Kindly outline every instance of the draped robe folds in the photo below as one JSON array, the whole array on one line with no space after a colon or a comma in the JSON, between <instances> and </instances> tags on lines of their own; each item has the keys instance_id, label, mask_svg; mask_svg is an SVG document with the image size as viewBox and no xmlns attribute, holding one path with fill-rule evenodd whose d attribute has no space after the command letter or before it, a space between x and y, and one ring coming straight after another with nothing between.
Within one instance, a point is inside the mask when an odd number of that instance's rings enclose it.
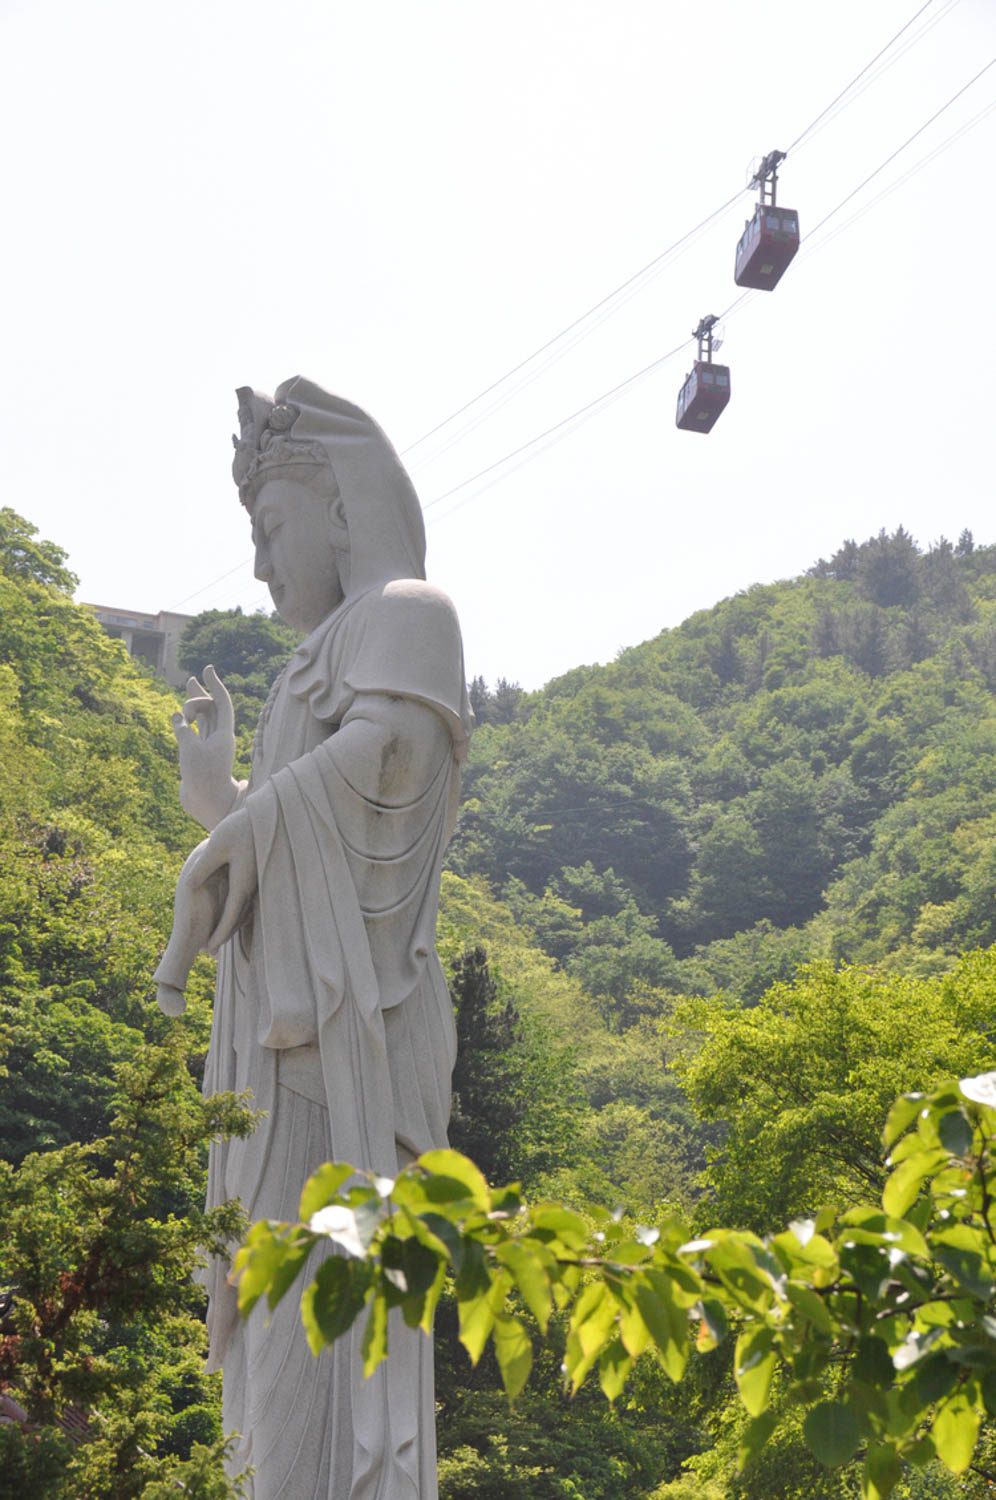
<instances>
[{"instance_id":1,"label":"draped robe folds","mask_svg":"<svg viewBox=\"0 0 996 1500\"><path fill-rule=\"evenodd\" d=\"M250 816L257 863L258 894L245 923L221 951L205 1091L249 1089L264 1118L250 1138L214 1144L209 1163L209 1204L239 1196L250 1218L295 1219L302 1182L323 1160L338 1159L388 1177L424 1150L445 1145L455 1041L452 1007L434 945L440 866L452 825L469 722L458 624L446 595L418 579L395 579L348 600L306 639L275 686L257 728L250 782L239 800ZM359 1349L363 1322L315 1359L306 1344L293 1291L272 1314L260 1303L246 1321L239 1320L227 1265L215 1259L208 1267L210 1359L224 1371L224 1428L243 1434L232 1468L254 1465L253 1500L435 1500L436 1482L431 1341L390 1314L388 1362L364 1380ZM419 717L430 753L407 759L403 742L389 740L383 752L379 791L373 800L352 786L335 763L334 741L360 694L423 704L432 712ZM432 765L414 785L410 764Z\"/></svg>"}]
</instances>

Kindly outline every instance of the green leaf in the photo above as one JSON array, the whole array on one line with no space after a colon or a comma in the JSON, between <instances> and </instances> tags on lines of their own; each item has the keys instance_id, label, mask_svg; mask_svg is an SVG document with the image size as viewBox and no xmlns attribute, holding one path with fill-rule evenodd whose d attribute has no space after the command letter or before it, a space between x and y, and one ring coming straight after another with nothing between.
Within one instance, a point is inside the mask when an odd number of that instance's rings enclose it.
<instances>
[{"instance_id":1,"label":"green leaf","mask_svg":"<svg viewBox=\"0 0 996 1500\"><path fill-rule=\"evenodd\" d=\"M575 1307L570 1321L564 1362L573 1392L577 1391L596 1361L601 1351L610 1338L617 1314L617 1305L604 1282L592 1282L584 1289Z\"/></svg>"},{"instance_id":2,"label":"green leaf","mask_svg":"<svg viewBox=\"0 0 996 1500\"><path fill-rule=\"evenodd\" d=\"M310 1348L316 1356L326 1344L330 1344L350 1328L361 1310L373 1275L370 1264L356 1259L333 1255L322 1263L313 1282L306 1288L301 1300L301 1316Z\"/></svg>"},{"instance_id":3,"label":"green leaf","mask_svg":"<svg viewBox=\"0 0 996 1500\"><path fill-rule=\"evenodd\" d=\"M924 1468L936 1459L936 1451L932 1439L927 1434L904 1447L903 1453L904 1461L919 1468Z\"/></svg>"},{"instance_id":4,"label":"green leaf","mask_svg":"<svg viewBox=\"0 0 996 1500\"><path fill-rule=\"evenodd\" d=\"M708 1263L740 1305L751 1312L765 1314L770 1306L774 1289L773 1277L758 1266L754 1250L746 1241L746 1236L735 1236L727 1232L714 1232L710 1237L710 1247L705 1253Z\"/></svg>"},{"instance_id":5,"label":"green leaf","mask_svg":"<svg viewBox=\"0 0 996 1500\"><path fill-rule=\"evenodd\" d=\"M933 1246L934 1256L966 1290L976 1297L988 1302L994 1290L994 1281L989 1271L982 1232L966 1224L961 1224L933 1235Z\"/></svg>"},{"instance_id":6,"label":"green leaf","mask_svg":"<svg viewBox=\"0 0 996 1500\"><path fill-rule=\"evenodd\" d=\"M567 1251L580 1251L586 1247L588 1239L588 1226L580 1215L557 1204L539 1204L532 1211L532 1234L545 1242L558 1241Z\"/></svg>"},{"instance_id":7,"label":"green leaf","mask_svg":"<svg viewBox=\"0 0 996 1500\"><path fill-rule=\"evenodd\" d=\"M961 1110L954 1110L943 1113L938 1120L938 1132L941 1143L952 1156L961 1157L967 1156L971 1152L973 1141L973 1130L970 1122Z\"/></svg>"},{"instance_id":8,"label":"green leaf","mask_svg":"<svg viewBox=\"0 0 996 1500\"><path fill-rule=\"evenodd\" d=\"M886 1500L902 1476L902 1463L894 1449L886 1444L869 1448L865 1462L861 1490L862 1500Z\"/></svg>"},{"instance_id":9,"label":"green leaf","mask_svg":"<svg viewBox=\"0 0 996 1500\"><path fill-rule=\"evenodd\" d=\"M270 1309L274 1309L293 1283L302 1269L315 1242L315 1237L308 1231L298 1228L285 1241L285 1252L282 1262L274 1268L267 1292L267 1298Z\"/></svg>"},{"instance_id":10,"label":"green leaf","mask_svg":"<svg viewBox=\"0 0 996 1500\"><path fill-rule=\"evenodd\" d=\"M491 1188L492 1206L491 1211L493 1215L501 1214L510 1217L514 1216L522 1209L522 1202L521 1185L517 1182L500 1187Z\"/></svg>"},{"instance_id":11,"label":"green leaf","mask_svg":"<svg viewBox=\"0 0 996 1500\"><path fill-rule=\"evenodd\" d=\"M459 1339L466 1349L472 1364L476 1365L494 1326L495 1319L486 1293L458 1301Z\"/></svg>"},{"instance_id":12,"label":"green leaf","mask_svg":"<svg viewBox=\"0 0 996 1500\"><path fill-rule=\"evenodd\" d=\"M713 1298L704 1298L700 1306L701 1323L696 1343L699 1352L706 1352L718 1346L726 1337L729 1331L728 1321L721 1303Z\"/></svg>"},{"instance_id":13,"label":"green leaf","mask_svg":"<svg viewBox=\"0 0 996 1500\"><path fill-rule=\"evenodd\" d=\"M535 1318L542 1332L546 1333L553 1304L550 1271L550 1264L556 1264L547 1250L545 1260L538 1250L530 1251L522 1243L508 1242L496 1248L496 1258L511 1271L517 1288L530 1311Z\"/></svg>"},{"instance_id":14,"label":"green leaf","mask_svg":"<svg viewBox=\"0 0 996 1500\"><path fill-rule=\"evenodd\" d=\"M792 1230L773 1237L772 1245L790 1269L798 1265L812 1266L835 1271L837 1264L837 1257L831 1243L821 1236L810 1233L803 1243Z\"/></svg>"},{"instance_id":15,"label":"green leaf","mask_svg":"<svg viewBox=\"0 0 996 1500\"><path fill-rule=\"evenodd\" d=\"M688 1359L688 1320L686 1312L676 1304L671 1283L666 1274L655 1270L649 1270L634 1278L634 1294L641 1317L652 1335L665 1371L673 1381L678 1382L682 1378Z\"/></svg>"},{"instance_id":16,"label":"green leaf","mask_svg":"<svg viewBox=\"0 0 996 1500\"><path fill-rule=\"evenodd\" d=\"M986 1410L989 1416L996 1416L996 1369L983 1377L981 1383L981 1391Z\"/></svg>"},{"instance_id":17,"label":"green leaf","mask_svg":"<svg viewBox=\"0 0 996 1500\"><path fill-rule=\"evenodd\" d=\"M844 1241L851 1240L856 1243L882 1245L890 1249L895 1248L923 1259L929 1259L929 1249L920 1231L906 1219L868 1207L851 1210L841 1217L841 1237Z\"/></svg>"},{"instance_id":18,"label":"green leaf","mask_svg":"<svg viewBox=\"0 0 996 1500\"><path fill-rule=\"evenodd\" d=\"M872 1335L862 1338L858 1343L852 1368L853 1377L860 1381L876 1387L888 1388L894 1383L895 1371L887 1343L882 1338Z\"/></svg>"},{"instance_id":19,"label":"green leaf","mask_svg":"<svg viewBox=\"0 0 996 1500\"><path fill-rule=\"evenodd\" d=\"M309 1222L313 1214L330 1203L336 1196L340 1187L355 1174L355 1168L345 1163L325 1163L307 1180L302 1190L299 1208L299 1218L305 1223Z\"/></svg>"},{"instance_id":20,"label":"green leaf","mask_svg":"<svg viewBox=\"0 0 996 1500\"><path fill-rule=\"evenodd\" d=\"M525 1384L531 1369L533 1358L531 1340L521 1320L514 1316L501 1316L495 1320L493 1336L494 1346L504 1386L509 1399L513 1400L519 1395Z\"/></svg>"},{"instance_id":21,"label":"green leaf","mask_svg":"<svg viewBox=\"0 0 996 1500\"><path fill-rule=\"evenodd\" d=\"M944 1352L938 1352L922 1362L914 1377L914 1385L916 1396L923 1408L928 1408L944 1398L952 1389L958 1379L959 1373L957 1365L950 1360Z\"/></svg>"},{"instance_id":22,"label":"green leaf","mask_svg":"<svg viewBox=\"0 0 996 1500\"><path fill-rule=\"evenodd\" d=\"M856 1451L860 1441L860 1434L857 1421L851 1411L841 1403L826 1401L820 1403L809 1412L804 1423L803 1430L806 1443L819 1462L829 1468L838 1467L848 1461Z\"/></svg>"},{"instance_id":23,"label":"green leaf","mask_svg":"<svg viewBox=\"0 0 996 1500\"><path fill-rule=\"evenodd\" d=\"M950 1471L957 1475L963 1473L968 1467L974 1451L978 1435L979 1417L974 1407L963 1390L957 1390L938 1411L931 1433L938 1456Z\"/></svg>"},{"instance_id":24,"label":"green leaf","mask_svg":"<svg viewBox=\"0 0 996 1500\"><path fill-rule=\"evenodd\" d=\"M741 1333L737 1340L734 1363L734 1374L743 1404L749 1413L756 1418L766 1409L776 1359L773 1349L773 1333L765 1327L751 1327Z\"/></svg>"},{"instance_id":25,"label":"green leaf","mask_svg":"<svg viewBox=\"0 0 996 1500\"><path fill-rule=\"evenodd\" d=\"M920 1151L903 1161L890 1175L883 1190L882 1203L887 1213L900 1219L915 1200L924 1180L941 1169L949 1161L949 1152L939 1149Z\"/></svg>"},{"instance_id":26,"label":"green leaf","mask_svg":"<svg viewBox=\"0 0 996 1500\"><path fill-rule=\"evenodd\" d=\"M742 1473L744 1469L754 1462L774 1431L778 1421L777 1415L772 1411L768 1410L752 1420L745 1430L738 1449L736 1465L737 1474Z\"/></svg>"},{"instance_id":27,"label":"green leaf","mask_svg":"<svg viewBox=\"0 0 996 1500\"><path fill-rule=\"evenodd\" d=\"M371 1299L362 1341L363 1375L368 1378L388 1355L388 1302L382 1292L378 1288Z\"/></svg>"},{"instance_id":28,"label":"green leaf","mask_svg":"<svg viewBox=\"0 0 996 1500\"><path fill-rule=\"evenodd\" d=\"M599 1358L599 1379L602 1391L612 1404L621 1393L634 1363L620 1338L615 1338L604 1348Z\"/></svg>"},{"instance_id":29,"label":"green leaf","mask_svg":"<svg viewBox=\"0 0 996 1500\"><path fill-rule=\"evenodd\" d=\"M391 1306L400 1304L405 1322L413 1328L421 1325L425 1319L427 1295L444 1276L447 1263L446 1251L428 1247L413 1235L405 1240L390 1235L381 1244L381 1263L386 1274L387 1289L385 1294ZM430 1326L436 1299L432 1298L428 1319Z\"/></svg>"},{"instance_id":30,"label":"green leaf","mask_svg":"<svg viewBox=\"0 0 996 1500\"><path fill-rule=\"evenodd\" d=\"M821 1333L831 1336L834 1330L833 1323L823 1299L811 1289L790 1281L786 1288L787 1297L793 1307Z\"/></svg>"},{"instance_id":31,"label":"green leaf","mask_svg":"<svg viewBox=\"0 0 996 1500\"><path fill-rule=\"evenodd\" d=\"M418 1158L418 1164L429 1174L425 1182L427 1200L436 1205L470 1201L477 1210L487 1214L491 1208L491 1196L486 1180L474 1163L456 1151L446 1149L427 1152Z\"/></svg>"},{"instance_id":32,"label":"green leaf","mask_svg":"<svg viewBox=\"0 0 996 1500\"><path fill-rule=\"evenodd\" d=\"M632 1296L632 1287L621 1303L619 1318L620 1337L628 1353L635 1359L645 1352L653 1342L652 1336Z\"/></svg>"},{"instance_id":33,"label":"green leaf","mask_svg":"<svg viewBox=\"0 0 996 1500\"><path fill-rule=\"evenodd\" d=\"M917 1117L923 1107L924 1095L919 1093L904 1094L894 1102L889 1111L883 1133L883 1145L886 1151Z\"/></svg>"},{"instance_id":34,"label":"green leaf","mask_svg":"<svg viewBox=\"0 0 996 1500\"><path fill-rule=\"evenodd\" d=\"M298 1241L289 1237L285 1232L288 1227L269 1220L261 1220L252 1226L243 1245L236 1254L232 1273L238 1278L237 1302L240 1314L246 1318L261 1296L267 1294L272 1307L291 1283L298 1272L314 1240L306 1231L303 1252ZM275 1299L272 1291L275 1285L281 1289Z\"/></svg>"},{"instance_id":35,"label":"green leaf","mask_svg":"<svg viewBox=\"0 0 996 1500\"><path fill-rule=\"evenodd\" d=\"M846 1391L846 1401L865 1437L880 1437L888 1429L889 1407L881 1389L876 1386L869 1385L852 1376Z\"/></svg>"},{"instance_id":36,"label":"green leaf","mask_svg":"<svg viewBox=\"0 0 996 1500\"><path fill-rule=\"evenodd\" d=\"M455 1272L459 1273L462 1266L465 1247L463 1237L458 1229L451 1221L433 1211L421 1215L407 1213L406 1219L423 1243L427 1243L433 1248L431 1236L446 1250Z\"/></svg>"}]
</instances>

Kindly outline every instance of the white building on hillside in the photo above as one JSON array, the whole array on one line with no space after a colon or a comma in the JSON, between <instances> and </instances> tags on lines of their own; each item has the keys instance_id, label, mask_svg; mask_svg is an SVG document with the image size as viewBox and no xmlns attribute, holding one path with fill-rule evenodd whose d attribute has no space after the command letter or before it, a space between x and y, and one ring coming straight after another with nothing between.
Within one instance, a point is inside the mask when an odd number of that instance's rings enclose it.
<instances>
[{"instance_id":1,"label":"white building on hillside","mask_svg":"<svg viewBox=\"0 0 996 1500\"><path fill-rule=\"evenodd\" d=\"M107 633L122 640L130 654L148 664L175 687L183 690L188 676L180 668L177 661L179 639L185 626L194 616L167 611L161 611L155 615L92 604L87 604Z\"/></svg>"}]
</instances>

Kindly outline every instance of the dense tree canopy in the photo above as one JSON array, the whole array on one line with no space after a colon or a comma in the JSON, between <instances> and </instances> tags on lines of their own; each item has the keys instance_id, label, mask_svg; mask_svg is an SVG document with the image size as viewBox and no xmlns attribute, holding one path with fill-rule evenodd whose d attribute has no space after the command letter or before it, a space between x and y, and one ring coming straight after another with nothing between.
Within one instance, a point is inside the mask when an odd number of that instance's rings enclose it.
<instances>
[{"instance_id":1,"label":"dense tree canopy","mask_svg":"<svg viewBox=\"0 0 996 1500\"><path fill-rule=\"evenodd\" d=\"M893 1097L990 1068L996 989L996 788L996 552L966 535L921 551L903 530L844 546L795 581L751 588L601 667L579 667L533 695L509 681L469 684L481 725L472 743L464 806L443 887L438 938L455 1005L462 1050L455 1079L454 1142L498 1181L517 1178L526 1204L555 1203L583 1228L597 1278L598 1245L655 1225L665 1252L673 1219L702 1239L718 1222L748 1245L832 1208L839 1229L823 1234L846 1271L845 1232L889 1233L844 1218L888 1189L879 1131ZM0 1386L28 1415L1 1428L4 1500L163 1500L181 1485L199 1500L224 1500L238 1490L224 1475L217 1381L202 1374L201 1296L188 1278L198 1243L215 1232L200 1211L207 1134L246 1126L233 1100L199 1102L196 1088L207 1044L212 964L199 960L184 1020L168 1024L153 1005L151 975L167 929L175 871L200 834L177 805L172 694L75 604L64 554L9 510L0 514L0 1120L4 1162L0 1177ZM820 1441L841 1444L863 1367L885 1391L888 1435L874 1400L860 1442L911 1459L893 1494L917 1500L985 1494L983 1476L944 1467L981 1415L980 1469L992 1468L986 1387L955 1337L939 1334L921 1364L932 1402L920 1468L898 1411L913 1377L854 1346L805 1381L782 1337L770 1389L777 1426L743 1475L737 1452L762 1432L742 1398L730 1339L692 1360L678 1389L663 1363L605 1354L604 1385L629 1372L611 1406L589 1380L571 1397L560 1365L578 1369L567 1303L552 1314L528 1384L510 1410L500 1380L523 1348L515 1325L469 1366L458 1278L439 1287L437 1356L442 1500L840 1500L858 1494L864 1447L835 1470L820 1465ZM211 611L195 619L183 649L192 672L212 662L236 691L243 767L256 714L296 638L267 616ZM945 1254L908 1253L913 1275L964 1277L980 1267ZM970 1316L996 1316L978 1277ZM973 1127L987 1118L945 1096ZM807 1413L824 1404L814 1445ZM139 1294L138 1255L153 1271ZM509 1313L529 1329L529 1301ZM968 1148L961 1125L944 1146Z\"/></svg>"}]
</instances>

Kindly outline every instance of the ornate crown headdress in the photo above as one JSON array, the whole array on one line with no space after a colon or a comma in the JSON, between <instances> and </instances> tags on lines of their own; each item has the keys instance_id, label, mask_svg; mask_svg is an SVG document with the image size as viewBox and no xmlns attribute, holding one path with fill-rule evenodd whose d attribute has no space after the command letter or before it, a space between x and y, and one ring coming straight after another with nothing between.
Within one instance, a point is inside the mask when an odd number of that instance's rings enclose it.
<instances>
[{"instance_id":1,"label":"ornate crown headdress","mask_svg":"<svg viewBox=\"0 0 996 1500\"><path fill-rule=\"evenodd\" d=\"M289 435L300 410L290 403L275 403L269 398L245 387L238 390L241 437L232 436L235 452L232 471L243 505L250 510L256 489L263 475L269 471L291 465L331 470L328 454L320 442L296 440Z\"/></svg>"}]
</instances>

